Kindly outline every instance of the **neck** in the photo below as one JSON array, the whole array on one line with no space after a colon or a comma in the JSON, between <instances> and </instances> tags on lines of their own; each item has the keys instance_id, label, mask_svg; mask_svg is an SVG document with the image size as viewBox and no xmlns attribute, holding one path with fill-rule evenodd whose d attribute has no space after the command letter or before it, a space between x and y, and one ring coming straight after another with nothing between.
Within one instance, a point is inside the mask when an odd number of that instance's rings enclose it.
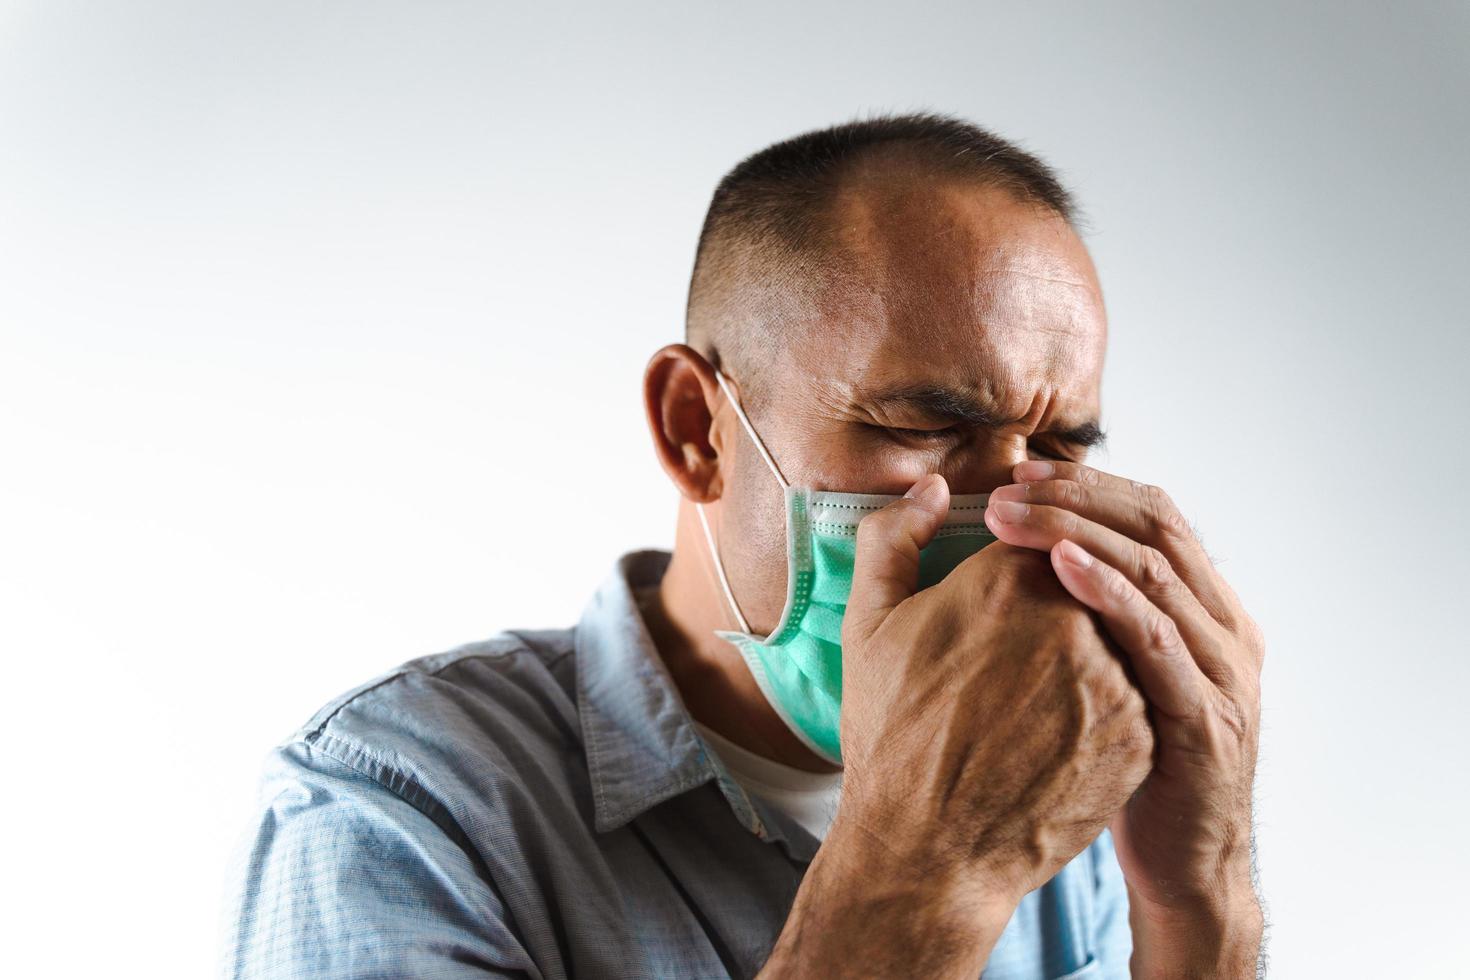
<instances>
[{"instance_id":1,"label":"neck","mask_svg":"<svg viewBox=\"0 0 1470 980\"><path fill-rule=\"evenodd\" d=\"M739 630L727 605L692 504L681 499L672 560L656 591L642 609L653 641L691 715L702 724L745 749L783 764L813 772L834 772L839 770L812 752L794 735L767 701L736 648L712 634L717 629Z\"/></svg>"}]
</instances>

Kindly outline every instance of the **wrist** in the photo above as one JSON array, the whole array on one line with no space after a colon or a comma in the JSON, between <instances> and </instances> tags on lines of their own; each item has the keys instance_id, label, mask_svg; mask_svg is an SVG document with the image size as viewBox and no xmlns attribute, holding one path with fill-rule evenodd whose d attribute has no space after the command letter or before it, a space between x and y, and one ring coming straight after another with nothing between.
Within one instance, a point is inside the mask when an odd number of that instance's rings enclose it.
<instances>
[{"instance_id":1,"label":"wrist","mask_svg":"<svg viewBox=\"0 0 1470 980\"><path fill-rule=\"evenodd\" d=\"M911 835L899 830L876 829L847 810L835 819L817 856L827 861L829 874L854 884L861 893L877 898L886 892L894 898L907 898L916 910L927 910L937 927L948 921L968 934L994 932L996 939L1007 924L1028 887L1021 887L1022 876L977 860L965 861L946 857L927 835Z\"/></svg>"},{"instance_id":2,"label":"wrist","mask_svg":"<svg viewBox=\"0 0 1470 980\"><path fill-rule=\"evenodd\" d=\"M787 921L761 976L840 976L843 963L857 976L919 974L937 977L973 977L979 974L1019 902L1003 887L991 887L958 869L936 868L930 860L911 860L888 842L839 814L806 874Z\"/></svg>"},{"instance_id":3,"label":"wrist","mask_svg":"<svg viewBox=\"0 0 1470 980\"><path fill-rule=\"evenodd\" d=\"M1194 977L1255 978L1264 932L1264 917L1255 891L1248 882L1222 889L1207 898L1163 907L1140 899L1130 890L1130 922L1134 936L1133 975L1144 977Z\"/></svg>"}]
</instances>

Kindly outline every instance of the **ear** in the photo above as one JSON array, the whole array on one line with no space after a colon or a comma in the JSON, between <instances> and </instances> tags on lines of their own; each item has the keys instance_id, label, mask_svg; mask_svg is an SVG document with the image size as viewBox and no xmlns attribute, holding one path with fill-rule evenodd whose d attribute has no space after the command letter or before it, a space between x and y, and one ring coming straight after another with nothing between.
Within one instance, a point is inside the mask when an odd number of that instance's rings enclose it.
<instances>
[{"instance_id":1,"label":"ear","mask_svg":"<svg viewBox=\"0 0 1470 980\"><path fill-rule=\"evenodd\" d=\"M714 376L714 369L701 354L685 344L672 344L654 354L647 366L644 379L644 403L647 420L660 463L685 498L695 502L706 503L719 499L723 489L721 474L719 436L713 430L714 411L722 396Z\"/></svg>"}]
</instances>

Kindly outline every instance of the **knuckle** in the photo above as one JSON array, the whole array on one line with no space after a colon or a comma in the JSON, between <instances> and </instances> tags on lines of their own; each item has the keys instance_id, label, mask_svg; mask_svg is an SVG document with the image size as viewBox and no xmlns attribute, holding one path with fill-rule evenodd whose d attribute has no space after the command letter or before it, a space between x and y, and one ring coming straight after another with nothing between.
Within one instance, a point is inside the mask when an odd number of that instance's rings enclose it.
<instances>
[{"instance_id":1,"label":"knuckle","mask_svg":"<svg viewBox=\"0 0 1470 980\"><path fill-rule=\"evenodd\" d=\"M1054 499L1058 505L1068 508L1079 508L1085 505L1087 497L1086 491L1080 483L1070 480L1060 480L1054 482L1051 489Z\"/></svg>"},{"instance_id":2,"label":"knuckle","mask_svg":"<svg viewBox=\"0 0 1470 980\"><path fill-rule=\"evenodd\" d=\"M1233 739L1242 742L1253 740L1257 724L1255 712L1246 705L1230 699L1223 699L1218 709L1220 720Z\"/></svg>"},{"instance_id":3,"label":"knuckle","mask_svg":"<svg viewBox=\"0 0 1470 980\"><path fill-rule=\"evenodd\" d=\"M1258 664L1264 659L1266 644L1264 632L1256 621L1246 614L1242 622L1242 627L1244 631L1248 645L1255 655Z\"/></svg>"},{"instance_id":4,"label":"knuckle","mask_svg":"<svg viewBox=\"0 0 1470 980\"><path fill-rule=\"evenodd\" d=\"M1025 591L1025 606L1036 621L1045 623L1047 632L1061 642L1061 648L1069 657L1090 658L1101 640L1098 624L1090 611L1074 600L1058 586L1054 588L1049 582L1037 587L1028 587Z\"/></svg>"},{"instance_id":5,"label":"knuckle","mask_svg":"<svg viewBox=\"0 0 1470 980\"><path fill-rule=\"evenodd\" d=\"M997 563L1008 575L1018 578L1028 578L1044 570L1049 572L1050 568L1047 556L1035 550L1008 544L1004 542L998 542L989 546L981 553Z\"/></svg>"},{"instance_id":6,"label":"knuckle","mask_svg":"<svg viewBox=\"0 0 1470 980\"><path fill-rule=\"evenodd\" d=\"M1087 609L1079 604L1073 603L1060 603L1057 610L1057 621L1067 630L1076 637L1095 637L1097 633L1097 627L1091 615Z\"/></svg>"},{"instance_id":7,"label":"knuckle","mask_svg":"<svg viewBox=\"0 0 1470 980\"><path fill-rule=\"evenodd\" d=\"M1075 540L1084 530L1085 520L1070 510L1058 509L1052 511L1049 518L1056 530L1064 536Z\"/></svg>"},{"instance_id":8,"label":"knuckle","mask_svg":"<svg viewBox=\"0 0 1470 980\"><path fill-rule=\"evenodd\" d=\"M1106 595L1119 605L1127 605L1133 600L1135 593L1133 587L1122 575L1110 570L1104 574L1103 589Z\"/></svg>"},{"instance_id":9,"label":"knuckle","mask_svg":"<svg viewBox=\"0 0 1470 980\"><path fill-rule=\"evenodd\" d=\"M1155 742L1155 734L1152 726L1148 720L1146 713L1141 706L1137 710L1130 713L1123 727L1121 743L1133 754L1146 756L1152 754Z\"/></svg>"},{"instance_id":10,"label":"knuckle","mask_svg":"<svg viewBox=\"0 0 1470 980\"><path fill-rule=\"evenodd\" d=\"M1140 492L1149 507L1158 514L1172 507L1172 501L1167 493L1161 487L1150 484L1142 484Z\"/></svg>"},{"instance_id":11,"label":"knuckle","mask_svg":"<svg viewBox=\"0 0 1470 980\"><path fill-rule=\"evenodd\" d=\"M1193 536L1193 530L1166 491L1156 485L1136 484L1141 503L1141 509L1146 520L1167 538L1174 539L1184 539Z\"/></svg>"},{"instance_id":12,"label":"knuckle","mask_svg":"<svg viewBox=\"0 0 1470 980\"><path fill-rule=\"evenodd\" d=\"M975 577L980 587L997 595L1048 594L1051 587L1061 590L1046 554L1030 549L1025 549L1002 542L996 542L968 559L959 567Z\"/></svg>"},{"instance_id":13,"label":"knuckle","mask_svg":"<svg viewBox=\"0 0 1470 980\"><path fill-rule=\"evenodd\" d=\"M1241 696L1237 703L1242 705L1242 710L1247 710L1243 707L1249 705L1258 706L1261 698L1261 686L1258 676L1251 675L1243 678L1238 686Z\"/></svg>"},{"instance_id":14,"label":"knuckle","mask_svg":"<svg viewBox=\"0 0 1470 980\"><path fill-rule=\"evenodd\" d=\"M1147 700L1129 680L1120 665L1115 670L1102 672L1096 679L1094 691L1108 720L1109 740L1129 756L1150 755L1154 749L1155 733L1149 720Z\"/></svg>"},{"instance_id":15,"label":"knuckle","mask_svg":"<svg viewBox=\"0 0 1470 980\"><path fill-rule=\"evenodd\" d=\"M1141 588L1150 595L1164 595L1171 594L1177 586L1178 579L1168 558L1158 549L1150 546L1141 546L1138 556L1138 575Z\"/></svg>"},{"instance_id":16,"label":"knuckle","mask_svg":"<svg viewBox=\"0 0 1470 980\"><path fill-rule=\"evenodd\" d=\"M1160 514L1157 521L1160 531L1168 538L1175 540L1188 540L1194 537L1194 531L1187 519L1171 504L1168 509Z\"/></svg>"},{"instance_id":17,"label":"knuckle","mask_svg":"<svg viewBox=\"0 0 1470 980\"><path fill-rule=\"evenodd\" d=\"M1168 656L1179 656L1182 651L1182 645L1175 624L1167 617L1158 613L1153 613L1146 624L1146 639L1150 646L1157 651Z\"/></svg>"},{"instance_id":18,"label":"knuckle","mask_svg":"<svg viewBox=\"0 0 1470 980\"><path fill-rule=\"evenodd\" d=\"M1066 613L1058 613L1051 623L1051 627L1063 644L1072 663L1071 669L1080 674L1090 672L1086 662L1095 655L1103 641L1097 624L1085 615L1076 615L1069 609Z\"/></svg>"}]
</instances>

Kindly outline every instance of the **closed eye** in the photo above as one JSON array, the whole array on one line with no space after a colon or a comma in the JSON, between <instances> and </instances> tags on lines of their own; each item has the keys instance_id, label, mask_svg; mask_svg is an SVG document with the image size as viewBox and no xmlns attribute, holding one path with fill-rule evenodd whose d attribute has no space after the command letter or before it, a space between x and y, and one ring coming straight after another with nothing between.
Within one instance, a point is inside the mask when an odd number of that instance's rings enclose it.
<instances>
[{"instance_id":1,"label":"closed eye","mask_svg":"<svg viewBox=\"0 0 1470 980\"><path fill-rule=\"evenodd\" d=\"M893 427L880 427L886 432L900 439L935 442L953 439L957 434L957 426L949 426L941 429L924 429Z\"/></svg>"},{"instance_id":2,"label":"closed eye","mask_svg":"<svg viewBox=\"0 0 1470 980\"><path fill-rule=\"evenodd\" d=\"M1072 453L1050 449L1035 442L1030 442L1027 447L1029 456L1040 459L1070 462L1080 462L1087 454L1087 447L1078 447L1080 452Z\"/></svg>"},{"instance_id":3,"label":"closed eye","mask_svg":"<svg viewBox=\"0 0 1470 980\"><path fill-rule=\"evenodd\" d=\"M868 425L872 429L877 430L893 441L906 445L932 445L952 441L962 436L961 426L955 425L934 429L927 429L891 426ZM1062 449L1041 444L1039 440L1028 442L1028 454L1035 458L1068 462L1077 462L1086 455L1087 443L1075 446L1081 453L1070 451L1074 448L1070 441L1061 440L1068 448Z\"/></svg>"}]
</instances>

